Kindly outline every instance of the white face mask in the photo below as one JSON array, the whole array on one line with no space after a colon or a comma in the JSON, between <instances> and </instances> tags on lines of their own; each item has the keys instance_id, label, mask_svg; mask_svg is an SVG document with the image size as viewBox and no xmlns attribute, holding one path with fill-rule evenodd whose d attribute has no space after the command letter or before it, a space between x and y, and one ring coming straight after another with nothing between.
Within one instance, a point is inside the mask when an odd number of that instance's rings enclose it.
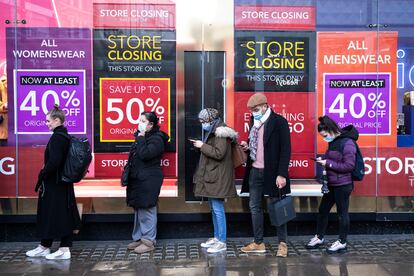
<instances>
[{"instance_id":1,"label":"white face mask","mask_svg":"<svg viewBox=\"0 0 414 276\"><path fill-rule=\"evenodd\" d=\"M138 131L141 132L145 132L148 124L146 123L142 123L141 121L138 125Z\"/></svg>"}]
</instances>

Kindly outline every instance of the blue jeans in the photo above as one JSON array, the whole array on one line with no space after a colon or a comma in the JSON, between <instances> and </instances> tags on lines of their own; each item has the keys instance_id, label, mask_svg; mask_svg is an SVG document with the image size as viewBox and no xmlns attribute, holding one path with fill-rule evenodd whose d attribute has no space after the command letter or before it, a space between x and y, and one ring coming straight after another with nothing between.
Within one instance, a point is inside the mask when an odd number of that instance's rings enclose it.
<instances>
[{"instance_id":1,"label":"blue jeans","mask_svg":"<svg viewBox=\"0 0 414 276\"><path fill-rule=\"evenodd\" d=\"M226 218L224 208L224 199L208 198L212 214L213 225L214 229L214 237L218 239L218 240L222 242L226 242Z\"/></svg>"}]
</instances>

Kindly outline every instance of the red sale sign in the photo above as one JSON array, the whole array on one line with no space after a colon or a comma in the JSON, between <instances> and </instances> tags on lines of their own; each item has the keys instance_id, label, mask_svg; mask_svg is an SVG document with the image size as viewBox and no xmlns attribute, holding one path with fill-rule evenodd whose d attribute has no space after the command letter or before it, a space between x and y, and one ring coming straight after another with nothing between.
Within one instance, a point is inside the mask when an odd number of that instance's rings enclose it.
<instances>
[{"instance_id":1,"label":"red sale sign","mask_svg":"<svg viewBox=\"0 0 414 276\"><path fill-rule=\"evenodd\" d=\"M157 115L159 119L159 124L162 130L170 135L170 78L100 78L100 142L133 142L134 138L133 134L136 132L141 112L146 111L154 111Z\"/></svg>"},{"instance_id":2,"label":"red sale sign","mask_svg":"<svg viewBox=\"0 0 414 276\"><path fill-rule=\"evenodd\" d=\"M309 158L314 157L314 153L300 154L296 153L292 153L290 162L289 167L289 174L290 178L301 179L310 179L315 177L315 162Z\"/></svg>"},{"instance_id":3,"label":"red sale sign","mask_svg":"<svg viewBox=\"0 0 414 276\"><path fill-rule=\"evenodd\" d=\"M0 181L1 185L0 196L3 197L12 197L16 196L16 162L17 164L16 155L16 149L13 147L0 147Z\"/></svg>"},{"instance_id":4,"label":"red sale sign","mask_svg":"<svg viewBox=\"0 0 414 276\"><path fill-rule=\"evenodd\" d=\"M244 30L315 30L315 17L316 19L315 7L311 6L258 6L240 5L235 7L235 29Z\"/></svg>"},{"instance_id":5,"label":"red sale sign","mask_svg":"<svg viewBox=\"0 0 414 276\"><path fill-rule=\"evenodd\" d=\"M292 160L290 166L290 171L291 177L298 178L305 178L314 177L314 164L309 162L309 158L314 156L315 148L315 97L314 93L300 92L269 92L265 94L273 111L286 118L288 122L291 135L291 140ZM247 107L247 101L254 92L239 92L235 98L235 106L238 106L235 110L235 128L238 132L240 136L239 141L247 141L249 130L249 122L251 114Z\"/></svg>"},{"instance_id":6,"label":"red sale sign","mask_svg":"<svg viewBox=\"0 0 414 276\"><path fill-rule=\"evenodd\" d=\"M95 153L95 173L96 177L103 177L107 178L112 177L120 178L123 169L127 162L128 158L128 153ZM176 160L177 154L174 152L165 152L162 156L160 165L165 177L177 177L176 166Z\"/></svg>"},{"instance_id":7,"label":"red sale sign","mask_svg":"<svg viewBox=\"0 0 414 276\"><path fill-rule=\"evenodd\" d=\"M175 4L167 1L165 3L150 4L146 3L135 3L133 4L129 3L125 4L119 3L93 3L94 11L94 28L117 28L121 27L149 29L175 29Z\"/></svg>"},{"instance_id":8,"label":"red sale sign","mask_svg":"<svg viewBox=\"0 0 414 276\"><path fill-rule=\"evenodd\" d=\"M361 151L364 158L365 168L365 176L362 182L355 182L355 195L364 196L414 196L414 157L414 148L380 148L376 151L374 147L370 148L361 148Z\"/></svg>"}]
</instances>

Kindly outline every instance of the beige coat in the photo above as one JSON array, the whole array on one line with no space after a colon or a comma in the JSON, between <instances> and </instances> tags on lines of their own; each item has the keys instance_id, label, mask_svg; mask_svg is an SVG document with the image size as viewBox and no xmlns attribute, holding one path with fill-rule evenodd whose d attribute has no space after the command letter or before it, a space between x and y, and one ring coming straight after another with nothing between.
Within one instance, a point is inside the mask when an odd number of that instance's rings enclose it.
<instances>
[{"instance_id":1,"label":"beige coat","mask_svg":"<svg viewBox=\"0 0 414 276\"><path fill-rule=\"evenodd\" d=\"M3 121L0 125L0 139L7 139L8 137L8 118L7 109L5 105L7 102L7 90L5 81L1 80L3 81L0 81L0 113L3 117Z\"/></svg>"},{"instance_id":2,"label":"beige coat","mask_svg":"<svg viewBox=\"0 0 414 276\"><path fill-rule=\"evenodd\" d=\"M195 196L199 197L222 198L234 197L237 195L234 182L234 169L232 157L231 146L232 140L237 139L237 133L231 128L224 126L219 126L210 136L200 149L201 153L200 158L199 165L194 176L193 181L195 183L194 190Z\"/></svg>"}]
</instances>

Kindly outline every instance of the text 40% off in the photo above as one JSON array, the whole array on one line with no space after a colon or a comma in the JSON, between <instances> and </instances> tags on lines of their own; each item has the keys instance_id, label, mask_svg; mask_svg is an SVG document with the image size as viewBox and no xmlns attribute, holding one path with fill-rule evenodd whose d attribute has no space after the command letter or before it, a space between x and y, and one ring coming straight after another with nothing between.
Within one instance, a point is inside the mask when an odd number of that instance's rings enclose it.
<instances>
[{"instance_id":1,"label":"text 40% off","mask_svg":"<svg viewBox=\"0 0 414 276\"><path fill-rule=\"evenodd\" d=\"M329 108L329 113L334 114L338 114L340 118L344 118L348 111L352 117L358 119L363 117L366 115L370 118L374 118L377 116L382 118L387 115L386 109L386 102L382 98L382 93L370 93L366 96L361 93L355 93L350 97L347 108L345 108L345 94L339 93L335 99L332 103ZM360 104L360 108L359 113L356 109L357 100ZM371 103L370 106L370 110L367 110L367 103Z\"/></svg>"},{"instance_id":2,"label":"text 40% off","mask_svg":"<svg viewBox=\"0 0 414 276\"><path fill-rule=\"evenodd\" d=\"M36 116L38 111L40 111L41 107L43 113L47 114L50 108L55 104L57 104L62 107L60 103L62 98L64 105L62 109L65 113L66 116L71 115L77 116L81 112L79 107L81 102L79 98L75 97L76 89L71 92L67 90L62 90L60 94L61 100L58 93L54 90L48 90L43 93L41 97L40 104L39 108L37 101L37 96L38 94L36 90L31 90L26 96L22 102L20 106L20 111L30 111L32 116ZM50 96L52 98L52 102L49 101Z\"/></svg>"},{"instance_id":3,"label":"text 40% off","mask_svg":"<svg viewBox=\"0 0 414 276\"><path fill-rule=\"evenodd\" d=\"M115 105L123 104L123 98L110 98L107 102L107 109L108 113L115 113L115 119L111 116L106 117L106 121L111 124L117 124L121 123L126 115L128 122L135 125L139 123L139 118L141 113L148 110L152 111L156 113L159 119L160 123L163 123L165 119L164 115L165 111L164 107L159 105L161 99L159 98L155 100L151 98L147 98L144 102L140 99L134 98L128 100L125 107L125 111L121 108Z\"/></svg>"}]
</instances>

